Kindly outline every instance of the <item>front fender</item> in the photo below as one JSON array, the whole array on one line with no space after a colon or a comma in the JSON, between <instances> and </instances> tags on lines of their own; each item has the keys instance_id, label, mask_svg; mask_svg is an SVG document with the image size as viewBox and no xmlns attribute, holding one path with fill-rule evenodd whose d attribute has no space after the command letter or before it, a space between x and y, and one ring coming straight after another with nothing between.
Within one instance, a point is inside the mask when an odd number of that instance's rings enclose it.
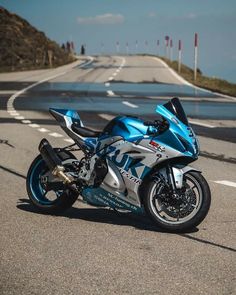
<instances>
[{"instance_id":1,"label":"front fender","mask_svg":"<svg viewBox=\"0 0 236 295\"><path fill-rule=\"evenodd\" d=\"M173 172L175 180L175 182L177 188L181 188L183 184L183 175L191 171L196 171L201 173L201 171L197 169L190 166L185 165L181 164L181 161L180 161L176 163L167 163L166 161L160 165L156 165L144 178L139 188L138 192L140 199L141 203L142 201L142 199L145 192L145 189L148 184L148 183L152 181L154 175L159 171L163 171L164 176L167 177L166 173L164 171L167 164L170 164L173 168ZM177 180L178 182L177 184L176 182Z\"/></svg>"},{"instance_id":2,"label":"front fender","mask_svg":"<svg viewBox=\"0 0 236 295\"><path fill-rule=\"evenodd\" d=\"M172 167L174 179L176 188L178 189L182 188L183 184L183 178L184 174L185 174L190 171L196 171L201 173L202 172L197 169L190 166L185 166L183 167Z\"/></svg>"},{"instance_id":3,"label":"front fender","mask_svg":"<svg viewBox=\"0 0 236 295\"><path fill-rule=\"evenodd\" d=\"M181 169L183 173L184 174L190 171L194 171L202 173L202 171L198 169L194 168L190 166L186 166L182 168Z\"/></svg>"}]
</instances>

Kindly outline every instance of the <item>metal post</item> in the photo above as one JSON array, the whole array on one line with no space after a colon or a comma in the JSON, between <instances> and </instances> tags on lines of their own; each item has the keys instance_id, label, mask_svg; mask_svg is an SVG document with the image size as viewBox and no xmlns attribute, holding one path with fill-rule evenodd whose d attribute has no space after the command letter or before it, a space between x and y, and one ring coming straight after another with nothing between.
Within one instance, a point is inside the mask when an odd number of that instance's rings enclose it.
<instances>
[{"instance_id":1,"label":"metal post","mask_svg":"<svg viewBox=\"0 0 236 295\"><path fill-rule=\"evenodd\" d=\"M157 40L157 54L159 57L159 48L160 42L161 41Z\"/></svg>"},{"instance_id":2,"label":"metal post","mask_svg":"<svg viewBox=\"0 0 236 295\"><path fill-rule=\"evenodd\" d=\"M170 60L172 63L173 57L173 41L171 38L170 43Z\"/></svg>"},{"instance_id":3,"label":"metal post","mask_svg":"<svg viewBox=\"0 0 236 295\"><path fill-rule=\"evenodd\" d=\"M182 47L181 40L179 40L178 49L178 73L182 72L181 71L181 66L182 52Z\"/></svg>"},{"instance_id":4,"label":"metal post","mask_svg":"<svg viewBox=\"0 0 236 295\"><path fill-rule=\"evenodd\" d=\"M170 57L169 56L168 48L169 46L169 36L165 36L166 45L165 43L166 49L166 58Z\"/></svg>"},{"instance_id":5,"label":"metal post","mask_svg":"<svg viewBox=\"0 0 236 295\"><path fill-rule=\"evenodd\" d=\"M126 52L128 56L129 53L129 46L127 41L126 46Z\"/></svg>"},{"instance_id":6,"label":"metal post","mask_svg":"<svg viewBox=\"0 0 236 295\"><path fill-rule=\"evenodd\" d=\"M145 43L146 53L148 53L148 41L146 39Z\"/></svg>"},{"instance_id":7,"label":"metal post","mask_svg":"<svg viewBox=\"0 0 236 295\"><path fill-rule=\"evenodd\" d=\"M197 69L198 53L198 35L199 34L195 33L194 48L194 81L196 81L197 77Z\"/></svg>"},{"instance_id":8,"label":"metal post","mask_svg":"<svg viewBox=\"0 0 236 295\"><path fill-rule=\"evenodd\" d=\"M119 52L119 41L117 41L116 44L116 50L118 54Z\"/></svg>"}]
</instances>

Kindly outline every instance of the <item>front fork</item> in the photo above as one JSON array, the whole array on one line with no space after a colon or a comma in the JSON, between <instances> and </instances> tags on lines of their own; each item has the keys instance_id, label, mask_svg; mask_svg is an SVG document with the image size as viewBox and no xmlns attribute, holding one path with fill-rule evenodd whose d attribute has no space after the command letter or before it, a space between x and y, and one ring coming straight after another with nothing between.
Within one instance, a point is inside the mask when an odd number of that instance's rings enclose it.
<instances>
[{"instance_id":1,"label":"front fork","mask_svg":"<svg viewBox=\"0 0 236 295\"><path fill-rule=\"evenodd\" d=\"M170 184L173 191L174 192L176 192L177 189L181 189L183 185L183 177L184 173L183 173L182 169L179 169L175 167L173 167L168 164L166 168L167 176L169 184Z\"/></svg>"},{"instance_id":2,"label":"front fork","mask_svg":"<svg viewBox=\"0 0 236 295\"><path fill-rule=\"evenodd\" d=\"M167 164L166 168L163 168L166 170L166 174L165 176L171 186L173 190L173 192L176 192L177 189L181 189L183 186L183 177L187 172L194 171L201 173L201 171L190 166L184 166L180 168L174 167L169 164Z\"/></svg>"}]
</instances>

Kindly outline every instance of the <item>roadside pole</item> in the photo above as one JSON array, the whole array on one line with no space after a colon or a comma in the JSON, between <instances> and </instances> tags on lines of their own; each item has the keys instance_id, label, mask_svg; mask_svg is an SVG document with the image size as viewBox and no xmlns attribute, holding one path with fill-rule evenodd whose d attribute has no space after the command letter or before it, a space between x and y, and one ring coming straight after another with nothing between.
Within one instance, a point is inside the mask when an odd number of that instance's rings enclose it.
<instances>
[{"instance_id":1,"label":"roadside pole","mask_svg":"<svg viewBox=\"0 0 236 295\"><path fill-rule=\"evenodd\" d=\"M172 63L173 57L173 41L171 38L170 43L170 60Z\"/></svg>"},{"instance_id":2,"label":"roadside pole","mask_svg":"<svg viewBox=\"0 0 236 295\"><path fill-rule=\"evenodd\" d=\"M135 45L135 49L137 55L138 52L138 41L136 40Z\"/></svg>"},{"instance_id":3,"label":"roadside pole","mask_svg":"<svg viewBox=\"0 0 236 295\"><path fill-rule=\"evenodd\" d=\"M160 42L161 41L157 40L157 54L159 57L159 48Z\"/></svg>"},{"instance_id":4,"label":"roadside pole","mask_svg":"<svg viewBox=\"0 0 236 295\"><path fill-rule=\"evenodd\" d=\"M105 54L104 53L104 43L102 41L101 46L101 55Z\"/></svg>"},{"instance_id":5,"label":"roadside pole","mask_svg":"<svg viewBox=\"0 0 236 295\"><path fill-rule=\"evenodd\" d=\"M194 48L194 81L196 81L197 77L197 70L198 54L198 35L199 34L195 33Z\"/></svg>"},{"instance_id":6,"label":"roadside pole","mask_svg":"<svg viewBox=\"0 0 236 295\"><path fill-rule=\"evenodd\" d=\"M127 41L126 46L126 52L128 56L129 53L129 45Z\"/></svg>"},{"instance_id":7,"label":"roadside pole","mask_svg":"<svg viewBox=\"0 0 236 295\"><path fill-rule=\"evenodd\" d=\"M182 72L181 71L181 67L182 53L182 47L181 40L179 40L178 47L178 73Z\"/></svg>"},{"instance_id":8,"label":"roadside pole","mask_svg":"<svg viewBox=\"0 0 236 295\"><path fill-rule=\"evenodd\" d=\"M146 53L148 53L148 41L146 39L145 43Z\"/></svg>"},{"instance_id":9,"label":"roadside pole","mask_svg":"<svg viewBox=\"0 0 236 295\"><path fill-rule=\"evenodd\" d=\"M119 41L117 41L116 44L116 50L117 54L118 54L120 50L119 49L120 45L119 47Z\"/></svg>"},{"instance_id":10,"label":"roadside pole","mask_svg":"<svg viewBox=\"0 0 236 295\"><path fill-rule=\"evenodd\" d=\"M168 54L169 40L169 36L165 36L165 40L166 54L166 58L168 58L169 54Z\"/></svg>"}]
</instances>

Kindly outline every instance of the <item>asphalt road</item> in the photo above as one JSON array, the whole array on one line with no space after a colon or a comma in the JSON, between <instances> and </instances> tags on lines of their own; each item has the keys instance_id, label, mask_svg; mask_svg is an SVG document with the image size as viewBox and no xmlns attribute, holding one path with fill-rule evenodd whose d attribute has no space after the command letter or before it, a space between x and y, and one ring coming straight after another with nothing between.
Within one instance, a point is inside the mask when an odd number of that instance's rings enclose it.
<instances>
[{"instance_id":1,"label":"asphalt road","mask_svg":"<svg viewBox=\"0 0 236 295\"><path fill-rule=\"evenodd\" d=\"M193 89L176 76L160 62L149 57L108 57L95 57L82 65L80 61L72 70L69 65L63 69L0 75L0 148L1 152L0 165L0 237L0 294L7 294L215 294L235 294L236 287L235 276L236 272L235 205L236 174L235 163L236 156L235 131L235 100ZM196 111L192 118L193 125L201 136L202 156L192 165L202 170L210 185L212 193L212 205L208 216L202 224L191 232L179 235L166 233L159 230L147 219L130 214L118 214L111 210L91 207L78 201L65 215L56 217L37 214L29 203L25 188L25 179L28 167L37 153L37 146L42 137L47 137L54 146L62 146L70 141L45 110L50 106L79 109L86 125L96 129L101 129L114 116L120 113L130 113L153 119L158 93L162 94L160 102L164 102L174 93L184 93L182 100L190 110L193 104ZM225 120L217 120L224 108L229 110L222 115L225 119L227 113L233 113ZM208 106L203 117L197 114L197 108L204 109L204 104ZM218 108L213 118L208 110ZM27 87L32 87L22 93L16 92ZM33 84L48 78L49 80L36 85Z\"/></svg>"}]
</instances>

